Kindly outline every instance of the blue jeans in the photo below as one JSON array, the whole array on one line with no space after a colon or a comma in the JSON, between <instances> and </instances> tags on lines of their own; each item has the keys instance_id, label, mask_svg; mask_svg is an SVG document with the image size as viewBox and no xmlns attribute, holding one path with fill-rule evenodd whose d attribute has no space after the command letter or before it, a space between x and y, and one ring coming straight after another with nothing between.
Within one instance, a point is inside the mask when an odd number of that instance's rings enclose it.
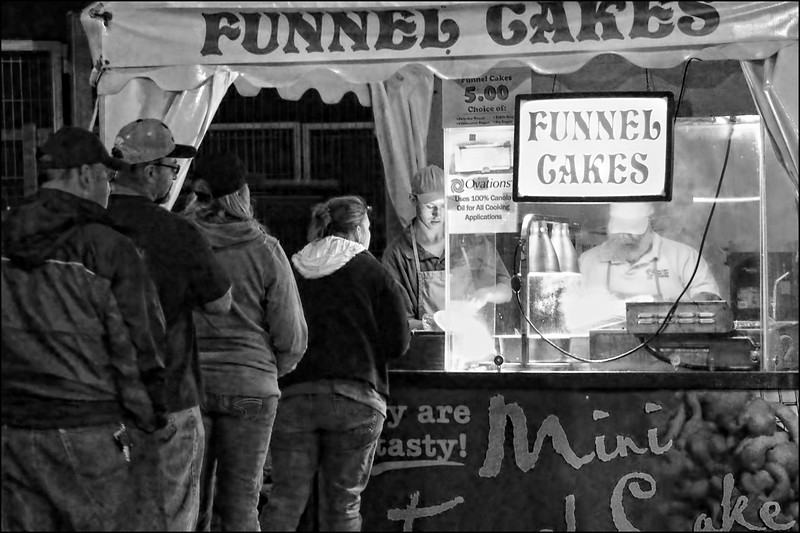
<instances>
[{"instance_id":1,"label":"blue jeans","mask_svg":"<svg viewBox=\"0 0 800 533\"><path fill-rule=\"evenodd\" d=\"M157 452L150 436L128 429L132 442L130 462L126 460L113 435L120 427L117 422L96 426L54 429L26 429L6 426L2 427L2 531L55 531L59 530L86 531L144 531L165 530L166 524L160 495Z\"/></svg>"},{"instance_id":2,"label":"blue jeans","mask_svg":"<svg viewBox=\"0 0 800 533\"><path fill-rule=\"evenodd\" d=\"M197 530L209 531L212 524L212 510L214 529L225 531L260 531L257 508L263 477L263 469L267 454L279 397L259 397L206 394L202 411L206 435L206 445L202 471L200 514Z\"/></svg>"},{"instance_id":3,"label":"blue jeans","mask_svg":"<svg viewBox=\"0 0 800 533\"><path fill-rule=\"evenodd\" d=\"M261 521L262 531L282 531L295 530L308 500L315 474L319 473L320 493L320 530L361 531L360 496L368 482L379 437L383 427L385 417L377 411L363 404L337 394L303 394L285 397L280 400L274 427L271 448L273 485L270 498L262 513Z\"/></svg>"},{"instance_id":4,"label":"blue jeans","mask_svg":"<svg viewBox=\"0 0 800 533\"><path fill-rule=\"evenodd\" d=\"M167 425L156 432L159 451L159 465L162 476L162 486L168 531L194 531L197 524L200 500L200 475L205 445L205 433L199 405L183 410L167 414Z\"/></svg>"}]
</instances>

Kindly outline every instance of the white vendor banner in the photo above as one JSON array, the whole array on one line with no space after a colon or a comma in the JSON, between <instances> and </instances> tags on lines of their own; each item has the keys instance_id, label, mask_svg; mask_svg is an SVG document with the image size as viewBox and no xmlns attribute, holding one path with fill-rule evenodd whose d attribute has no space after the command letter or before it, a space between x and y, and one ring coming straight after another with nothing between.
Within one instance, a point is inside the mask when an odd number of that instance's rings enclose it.
<instances>
[{"instance_id":1,"label":"white vendor banner","mask_svg":"<svg viewBox=\"0 0 800 533\"><path fill-rule=\"evenodd\" d=\"M572 72L594 56L608 52L621 53L636 63L645 50L661 55L668 68L689 57L681 50L669 53L674 46L692 49L753 43L749 48L760 57L767 57L782 46L773 44L777 34L797 38L797 5L793 2L426 2L146 2L109 2L96 2L82 13L96 68L104 70L131 67L154 69L165 66L218 65L257 65L265 67L306 64L307 71L333 64L363 63L360 69L339 71L350 81L380 81L406 63L437 61L436 69L441 78L455 78L484 72L501 60L542 54L535 62L537 72ZM393 69L386 75L386 63Z\"/></svg>"},{"instance_id":2,"label":"white vendor banner","mask_svg":"<svg viewBox=\"0 0 800 533\"><path fill-rule=\"evenodd\" d=\"M670 201L672 186L672 136L673 100L670 92L651 93L561 94L526 95L518 97L516 105L514 180L514 201L580 202L635 199Z\"/></svg>"}]
</instances>

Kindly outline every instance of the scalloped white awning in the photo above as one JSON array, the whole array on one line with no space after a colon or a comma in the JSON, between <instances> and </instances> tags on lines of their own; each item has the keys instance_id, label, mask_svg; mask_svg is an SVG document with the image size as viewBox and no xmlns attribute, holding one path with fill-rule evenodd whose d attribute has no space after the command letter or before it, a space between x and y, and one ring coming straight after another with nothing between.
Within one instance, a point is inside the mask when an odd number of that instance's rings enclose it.
<instances>
[{"instance_id":1,"label":"scalloped white awning","mask_svg":"<svg viewBox=\"0 0 800 533\"><path fill-rule=\"evenodd\" d=\"M195 90L220 70L230 73L240 94L254 95L263 87L277 87L284 97L299 97L307 88L315 87L326 102L336 102L346 91L354 91L366 105L370 100L365 83L385 80L406 64L420 64L444 79L476 77L496 66L527 66L541 74L562 74L576 71L598 54L616 54L643 68L671 68L691 58L749 60L766 58L798 40L798 2L667 2L662 5L644 2L545 2L495 3L489 2L101 2L85 8L81 16L96 67L92 77L101 95L116 94L132 78L149 78L164 91Z\"/></svg>"}]
</instances>

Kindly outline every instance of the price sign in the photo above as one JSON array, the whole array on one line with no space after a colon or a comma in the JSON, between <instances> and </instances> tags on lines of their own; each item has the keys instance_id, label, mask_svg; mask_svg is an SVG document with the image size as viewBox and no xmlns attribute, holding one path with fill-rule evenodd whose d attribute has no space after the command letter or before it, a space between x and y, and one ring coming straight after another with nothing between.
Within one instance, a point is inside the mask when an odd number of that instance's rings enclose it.
<instances>
[{"instance_id":1,"label":"price sign","mask_svg":"<svg viewBox=\"0 0 800 533\"><path fill-rule=\"evenodd\" d=\"M514 121L514 104L516 95L528 93L531 88L531 71L527 68L499 68L488 71L480 77L443 80L443 128L503 125L512 125Z\"/></svg>"}]
</instances>

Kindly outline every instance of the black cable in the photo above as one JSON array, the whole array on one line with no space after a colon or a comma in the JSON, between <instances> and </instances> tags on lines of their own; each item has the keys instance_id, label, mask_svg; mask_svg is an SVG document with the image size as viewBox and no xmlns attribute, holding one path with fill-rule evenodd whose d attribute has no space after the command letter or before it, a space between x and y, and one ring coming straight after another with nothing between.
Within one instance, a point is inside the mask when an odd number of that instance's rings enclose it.
<instances>
[{"instance_id":1,"label":"black cable","mask_svg":"<svg viewBox=\"0 0 800 533\"><path fill-rule=\"evenodd\" d=\"M519 292L516 292L516 300L519 308L526 321L531 327L540 337L543 340L563 354L573 359L587 363L604 363L613 361L629 355L642 347L644 343L627 352L607 359L598 359L594 360L590 359L586 359L571 353L567 351L555 344L549 339L532 323L523 307L519 296Z\"/></svg>"},{"instance_id":2,"label":"black cable","mask_svg":"<svg viewBox=\"0 0 800 533\"><path fill-rule=\"evenodd\" d=\"M717 201L714 201L710 210L698 250L698 259L694 267L692 274L685 286L668 312L665 320L655 334L660 333L666 326L668 320L676 310L679 302L690 286L695 276L702 258L702 254L711 222L713 216L717 205ZM718 184L715 193L714 200L718 199L723 181L723 179L728 162L732 143L733 131L733 127L731 126L726 145L726 149Z\"/></svg>"},{"instance_id":3,"label":"black cable","mask_svg":"<svg viewBox=\"0 0 800 533\"><path fill-rule=\"evenodd\" d=\"M519 292L522 283L521 276L521 262L517 263L518 259L519 252L523 244L522 238L518 242L514 252L513 262L512 264L514 268L519 268L514 273L511 280L511 284L513 292Z\"/></svg>"},{"instance_id":4,"label":"black cable","mask_svg":"<svg viewBox=\"0 0 800 533\"><path fill-rule=\"evenodd\" d=\"M664 362L668 363L672 365L675 364L670 359L670 358L660 352L660 350L645 343L644 348L645 350L658 359ZM706 370L709 368L707 366L684 362L685 361L680 361L677 365L681 367L693 370ZM640 339L641 342L641 336Z\"/></svg>"},{"instance_id":5,"label":"black cable","mask_svg":"<svg viewBox=\"0 0 800 533\"><path fill-rule=\"evenodd\" d=\"M675 112L673 119L673 126L677 119L684 92L686 86L685 84L688 72L689 67L692 61L702 61L694 56L687 61L682 78L681 87L676 105Z\"/></svg>"},{"instance_id":6,"label":"black cable","mask_svg":"<svg viewBox=\"0 0 800 533\"><path fill-rule=\"evenodd\" d=\"M627 356L642 348L644 348L653 353L649 343L661 334L674 314L682 298L693 282L702 259L702 254L717 202L713 202L704 230L698 250L698 259L695 264L692 274L679 295L668 311L659 328L645 340L640 342L636 347L621 354L604 359L586 359L568 352L555 344L543 335L531 321L523 307L519 295L519 290L514 291L519 309L526 321L541 338L564 355L582 362L593 363L602 363L611 362ZM731 127L726 146L726 150L715 194L716 200L719 196L729 158L733 134L733 128ZM693 365L681 363L682 367L695 369ZM521 242L515 248L515 259L516 259ZM519 266L517 271L522 272Z\"/></svg>"},{"instance_id":7,"label":"black cable","mask_svg":"<svg viewBox=\"0 0 800 533\"><path fill-rule=\"evenodd\" d=\"M603 363L612 361L629 355L642 347L644 343L629 351L611 358L595 360L586 359L568 352L548 339L544 335L531 321L527 314L527 311L523 309L519 294L520 290L519 284L513 284L512 289L515 294L516 299L521 315L536 333L546 342L563 354L567 356L582 362L593 363ZM514 265L517 269L521 274L521 263L517 263L517 258L519 250L522 245L521 239L516 246L514 255L515 261ZM520 276L514 276L518 278Z\"/></svg>"},{"instance_id":8,"label":"black cable","mask_svg":"<svg viewBox=\"0 0 800 533\"><path fill-rule=\"evenodd\" d=\"M674 314L682 298L693 282L702 259L702 254L710 226L716 207L716 201L712 205L705 226L698 251L698 257L691 275L688 281L668 311L658 329L645 340L640 337L640 344L634 348L618 355L603 359L586 359L570 353L555 344L543 335L528 317L527 310L523 309L518 290L514 290L519 309L526 321L541 338L564 355L582 362L593 363L602 363L611 362L627 356L642 348L660 359L671 363L666 357L658 357L657 350L648 344L661 334ZM729 159L733 133L732 126L727 141L725 154L714 198L718 199ZM685 84L689 66L693 60L700 60L696 58L690 58L685 67L673 122L676 120L685 89ZM680 362L680 366L691 369L705 369L705 367ZM515 266L517 266L516 259L522 242L520 240L515 251ZM521 264L517 271L521 273Z\"/></svg>"}]
</instances>

